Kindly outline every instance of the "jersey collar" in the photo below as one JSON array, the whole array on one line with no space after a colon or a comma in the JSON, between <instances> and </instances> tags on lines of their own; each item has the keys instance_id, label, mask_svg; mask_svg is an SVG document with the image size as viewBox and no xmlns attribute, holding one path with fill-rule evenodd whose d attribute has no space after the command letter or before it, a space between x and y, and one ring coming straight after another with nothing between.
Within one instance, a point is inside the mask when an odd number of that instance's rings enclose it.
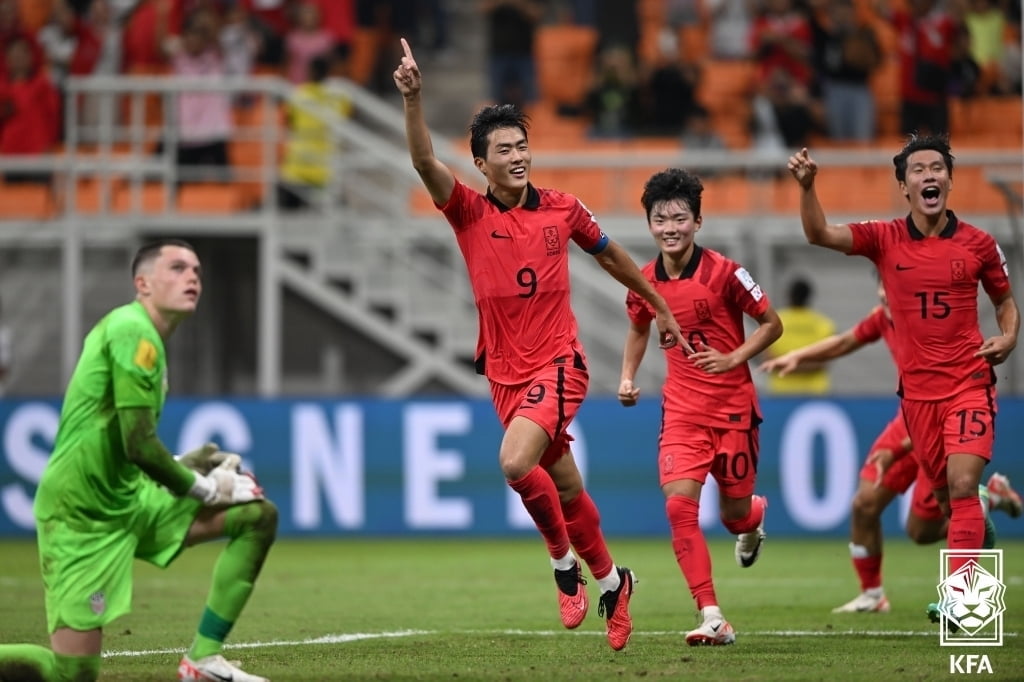
<instances>
[{"instance_id":1,"label":"jersey collar","mask_svg":"<svg viewBox=\"0 0 1024 682\"><path fill-rule=\"evenodd\" d=\"M947 225L937 237L947 239L952 238L958 225L958 220L952 210L946 209L947 221ZM925 239L925 234L921 233L914 223L912 217L909 213L906 220L908 229L911 239L918 240Z\"/></svg>"},{"instance_id":2,"label":"jersey collar","mask_svg":"<svg viewBox=\"0 0 1024 682\"><path fill-rule=\"evenodd\" d=\"M680 274L679 279L688 279L693 276L700 262L703 250L699 245L694 244L694 249L689 261ZM657 281L668 281L671 279L665 269L663 259L663 254L659 254L655 264L655 277Z\"/></svg>"},{"instance_id":3,"label":"jersey collar","mask_svg":"<svg viewBox=\"0 0 1024 682\"><path fill-rule=\"evenodd\" d=\"M522 208L529 210L537 210L540 205L540 198L539 193L531 183L527 184L527 198ZM487 187L486 198L502 212L506 212L514 208L505 205L492 194L490 187Z\"/></svg>"}]
</instances>

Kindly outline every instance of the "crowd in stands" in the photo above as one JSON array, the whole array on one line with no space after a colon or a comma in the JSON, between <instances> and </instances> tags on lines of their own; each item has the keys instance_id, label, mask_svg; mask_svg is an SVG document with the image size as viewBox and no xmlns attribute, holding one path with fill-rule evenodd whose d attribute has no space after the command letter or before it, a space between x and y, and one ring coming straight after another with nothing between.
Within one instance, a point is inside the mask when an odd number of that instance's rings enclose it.
<instances>
[{"instance_id":1,"label":"crowd in stands","mask_svg":"<svg viewBox=\"0 0 1024 682\"><path fill-rule=\"evenodd\" d=\"M591 138L662 137L704 149L737 148L790 149L812 142L869 143L884 135L949 130L957 101L1019 98L1021 90L1021 4L1010 0L473 0L485 33L487 98L518 103L536 116L546 112L581 125ZM452 41L445 0L0 0L0 156L40 154L60 145L63 85L68 77L89 74L280 75L298 86L337 76L349 78L385 96L394 92L390 80L400 36L408 37L425 59L451 56ZM186 93L177 102L176 158L182 166L228 166L235 113L247 102L220 92ZM96 104L85 100L79 118L86 123L97 120ZM6 173L6 182L38 179L38 175ZM340 111L351 113L348 104L331 102Z\"/></svg>"}]
</instances>

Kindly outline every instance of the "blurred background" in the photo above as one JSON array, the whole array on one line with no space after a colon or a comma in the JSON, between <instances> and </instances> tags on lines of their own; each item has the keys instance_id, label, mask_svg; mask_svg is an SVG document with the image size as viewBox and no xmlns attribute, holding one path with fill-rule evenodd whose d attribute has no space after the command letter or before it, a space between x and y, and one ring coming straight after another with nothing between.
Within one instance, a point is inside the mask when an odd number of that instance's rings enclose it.
<instances>
[{"instance_id":1,"label":"blurred background","mask_svg":"<svg viewBox=\"0 0 1024 682\"><path fill-rule=\"evenodd\" d=\"M1019 292L1024 265L1022 198L1021 16L1019 2L987 0L0 0L0 533L31 533L31 497L55 434L59 400L86 331L108 310L132 299L129 259L141 243L158 236L184 237L196 245L206 275L202 305L168 345L170 396L160 435L179 453L209 439L245 456L283 511L283 532L531 532L532 524L494 470L499 433L483 379L473 372L477 316L451 229L431 204L408 160L400 98L390 77L407 37L423 73L425 106L437 153L467 183L484 189L470 156L467 127L478 107L497 101L517 103L531 115L532 182L576 194L641 264L656 255L639 201L645 179L668 166L696 169L705 184L699 242L743 263L777 306L788 310L786 341L796 346L856 324L878 301L870 262L806 245L798 219L798 191L784 169L788 155L806 144L821 167L817 188L831 222L902 216L908 210L894 178L892 160L911 131L950 132L955 161L952 209L999 240ZM774 500L772 532L844 534L858 470L869 445L896 410L894 369L884 344L874 344L788 392L758 376L765 412L759 490ZM576 452L593 495L607 503L607 533L665 533L655 468L662 360L652 351L637 379L645 397L638 408L625 411L615 401L625 329L624 290L578 249L572 256L574 305L590 360L591 395L573 426ZM1021 350L998 370L1002 414L994 468L1024 481L1015 445L1024 435ZM989 302L981 300L985 334L997 332ZM898 531L906 501L887 515L887 529ZM710 503L701 524L721 532Z\"/></svg>"}]
</instances>

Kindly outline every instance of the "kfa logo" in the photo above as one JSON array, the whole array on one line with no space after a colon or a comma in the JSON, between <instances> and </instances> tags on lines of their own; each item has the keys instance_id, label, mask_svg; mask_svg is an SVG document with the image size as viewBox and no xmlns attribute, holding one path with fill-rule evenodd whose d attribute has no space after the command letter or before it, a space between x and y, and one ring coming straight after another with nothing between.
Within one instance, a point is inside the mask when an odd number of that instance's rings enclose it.
<instances>
[{"instance_id":1,"label":"kfa logo","mask_svg":"<svg viewBox=\"0 0 1024 682\"><path fill-rule=\"evenodd\" d=\"M939 617L940 646L1003 646L1003 614L1005 610L1003 574L1003 554L1001 549L981 550L943 549L940 553L940 581L937 587L939 598L937 609ZM951 669L955 657L951 657ZM959 658L971 659L970 655Z\"/></svg>"},{"instance_id":2,"label":"kfa logo","mask_svg":"<svg viewBox=\"0 0 1024 682\"><path fill-rule=\"evenodd\" d=\"M969 654L962 654L960 655L950 655L949 673L952 674L958 673L962 674L983 673L994 674L994 671L987 655Z\"/></svg>"}]
</instances>

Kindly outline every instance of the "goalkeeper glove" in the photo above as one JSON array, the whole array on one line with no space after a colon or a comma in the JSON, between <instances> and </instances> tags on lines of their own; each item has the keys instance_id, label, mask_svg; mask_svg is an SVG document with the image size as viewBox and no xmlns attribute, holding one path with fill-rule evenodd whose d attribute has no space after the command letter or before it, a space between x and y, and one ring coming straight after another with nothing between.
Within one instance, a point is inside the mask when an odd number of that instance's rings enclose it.
<instances>
[{"instance_id":1,"label":"goalkeeper glove","mask_svg":"<svg viewBox=\"0 0 1024 682\"><path fill-rule=\"evenodd\" d=\"M235 457L240 464L240 457L233 453L221 451L216 443L211 442L177 457L177 461L187 468L204 475L209 474L213 469L221 464L229 457Z\"/></svg>"},{"instance_id":2,"label":"goalkeeper glove","mask_svg":"<svg viewBox=\"0 0 1024 682\"><path fill-rule=\"evenodd\" d=\"M239 472L240 457L233 453L223 453L227 455L222 463L205 475L195 472L195 481L189 493L190 496L203 502L204 506L212 507L229 506L264 499L264 492L252 474Z\"/></svg>"}]
</instances>

